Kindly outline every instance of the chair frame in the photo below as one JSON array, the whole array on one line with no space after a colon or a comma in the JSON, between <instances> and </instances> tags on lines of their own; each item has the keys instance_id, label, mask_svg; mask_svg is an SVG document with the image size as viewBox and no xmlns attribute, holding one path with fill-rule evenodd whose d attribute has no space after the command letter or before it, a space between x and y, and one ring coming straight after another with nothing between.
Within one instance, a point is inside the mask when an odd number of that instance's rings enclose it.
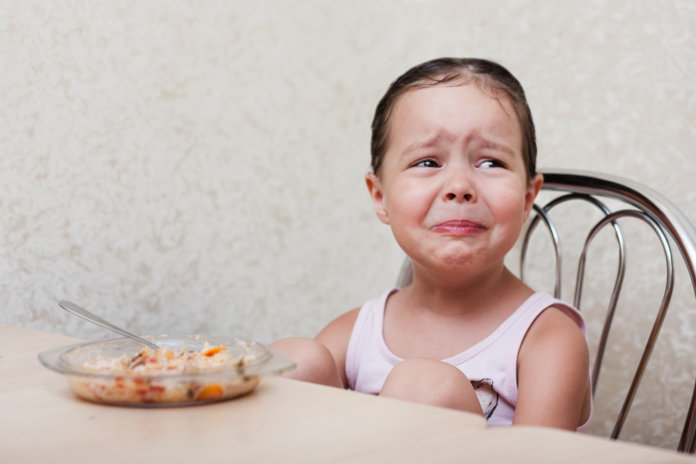
<instances>
[{"instance_id":1,"label":"chair frame","mask_svg":"<svg viewBox=\"0 0 696 464\"><path fill-rule=\"evenodd\" d=\"M520 266L520 276L523 280L527 249L531 235L539 223L543 223L550 234L555 254L555 279L554 296L559 298L561 293L561 241L549 213L556 206L569 201L585 201L595 206L603 216L591 229L584 244L578 264L573 305L580 309L583 286L586 254L595 236L606 227L611 226L614 230L619 253L616 277L592 369L592 389L594 394L598 380L607 340L623 281L625 268L625 252L623 235L619 223L624 218L629 217L643 221L650 226L655 233L664 251L666 270L666 282L661 304L611 435L613 439L618 438L640 383L668 309L674 283L674 261L670 242L677 248L689 273L696 298L696 229L681 211L669 200L657 192L637 182L627 179L590 171L549 169L541 171L544 177L543 190L553 191L561 193L542 206L534 204L534 213L521 237ZM677 450L681 452L693 452L696 439L696 381ZM412 281L412 269L407 258L396 283L402 288ZM620 210L613 211L604 204L605 198L623 202Z\"/></svg>"},{"instance_id":2,"label":"chair frame","mask_svg":"<svg viewBox=\"0 0 696 464\"><path fill-rule=\"evenodd\" d=\"M654 230L664 250L666 269L666 280L663 298L645 347L611 435L614 439L618 438L650 357L670 303L674 281L674 266L670 240L679 251L686 267L696 296L696 229L678 208L661 194L639 183L626 179L594 172L569 170L547 170L542 172L544 179L543 189L566 193L553 199L542 207L535 205L534 209L536 213L523 236L519 273L523 276L527 245L536 224L541 221L545 224L551 235L556 255L556 285L553 293L560 297L560 272L561 268L560 239L547 213L557 205L570 200L583 200L593 204L602 211L603 217L590 231L584 245L578 265L575 291L574 306L580 309L586 255L591 242L600 230L609 225L613 226L619 250L618 268L603 330L599 340L592 373L593 393L596 387L606 344L623 280L625 268L625 248L618 220L624 217L634 217L646 223ZM696 437L696 387L695 383L677 451L693 452ZM606 207L600 198L609 198L623 202L630 208L613 212Z\"/></svg>"}]
</instances>

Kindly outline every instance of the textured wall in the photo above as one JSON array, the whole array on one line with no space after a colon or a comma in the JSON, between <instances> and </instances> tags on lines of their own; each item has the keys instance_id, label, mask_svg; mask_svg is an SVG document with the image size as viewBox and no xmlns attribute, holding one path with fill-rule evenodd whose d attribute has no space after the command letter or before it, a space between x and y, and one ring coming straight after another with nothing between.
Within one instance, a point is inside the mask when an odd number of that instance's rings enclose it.
<instances>
[{"instance_id":1,"label":"textured wall","mask_svg":"<svg viewBox=\"0 0 696 464\"><path fill-rule=\"evenodd\" d=\"M381 292L394 281L402 256L385 227L374 217L362 179L369 166L369 125L374 105L391 80L413 64L442 55L493 57L510 68L526 87L539 132L540 166L602 170L645 182L674 200L692 221L696 220L694 144L696 112L693 78L696 73L696 4L691 1L380 1L111 1L0 1L0 245L0 321L83 337L103 337L104 331L63 314L54 302L70 298L137 332L209 332L241 335L267 342L285 335L312 335L331 318ZM669 349L684 354L693 351L693 323L679 321ZM634 437L670 447L675 433L644 421ZM668 392L666 405L669 418L680 408Z\"/></svg>"}]
</instances>

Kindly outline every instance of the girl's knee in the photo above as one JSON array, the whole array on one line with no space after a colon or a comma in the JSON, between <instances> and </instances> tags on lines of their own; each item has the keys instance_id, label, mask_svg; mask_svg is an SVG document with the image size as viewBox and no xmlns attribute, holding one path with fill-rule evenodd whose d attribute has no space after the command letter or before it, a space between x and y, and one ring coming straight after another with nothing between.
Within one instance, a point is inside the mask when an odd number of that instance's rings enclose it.
<instances>
[{"instance_id":1,"label":"girl's knee","mask_svg":"<svg viewBox=\"0 0 696 464\"><path fill-rule=\"evenodd\" d=\"M284 375L284 377L299 380L331 386L342 386L336 363L331 353L322 343L310 338L287 338L276 341L268 346L273 350L279 352L293 359L297 365L295 369Z\"/></svg>"},{"instance_id":2,"label":"girl's knee","mask_svg":"<svg viewBox=\"0 0 696 464\"><path fill-rule=\"evenodd\" d=\"M475 392L468 378L454 366L437 360L416 358L406 360L395 366L388 376L380 394L386 396L432 405L457 409L482 414L482 410Z\"/></svg>"}]
</instances>

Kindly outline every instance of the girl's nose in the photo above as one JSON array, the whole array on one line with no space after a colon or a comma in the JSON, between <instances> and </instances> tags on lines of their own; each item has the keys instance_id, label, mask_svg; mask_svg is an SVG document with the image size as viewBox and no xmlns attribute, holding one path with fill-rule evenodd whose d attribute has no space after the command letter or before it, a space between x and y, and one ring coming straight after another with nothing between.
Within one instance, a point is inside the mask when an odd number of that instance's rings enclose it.
<instances>
[{"instance_id":1,"label":"girl's nose","mask_svg":"<svg viewBox=\"0 0 696 464\"><path fill-rule=\"evenodd\" d=\"M452 200L457 200L459 197L453 192L448 192L446 196L447 200L454 201ZM471 201L473 197L471 193L464 193L461 197L464 201L469 202Z\"/></svg>"},{"instance_id":2,"label":"girl's nose","mask_svg":"<svg viewBox=\"0 0 696 464\"><path fill-rule=\"evenodd\" d=\"M472 202L475 198L475 189L473 183L466 172L458 172L453 173L444 191L444 198L446 201L465 202Z\"/></svg>"}]
</instances>

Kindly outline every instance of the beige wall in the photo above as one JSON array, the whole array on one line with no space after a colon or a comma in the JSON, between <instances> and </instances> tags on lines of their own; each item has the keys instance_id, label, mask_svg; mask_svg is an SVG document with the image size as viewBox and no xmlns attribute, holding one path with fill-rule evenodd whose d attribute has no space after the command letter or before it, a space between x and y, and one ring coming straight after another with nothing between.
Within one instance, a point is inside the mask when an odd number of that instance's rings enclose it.
<instances>
[{"instance_id":1,"label":"beige wall","mask_svg":"<svg viewBox=\"0 0 696 464\"><path fill-rule=\"evenodd\" d=\"M402 258L386 228L373 215L362 177L369 167L369 126L374 106L390 81L412 64L442 55L479 56L498 60L511 69L525 85L537 124L541 166L601 170L644 182L673 199L692 221L696 220L694 144L696 111L693 77L696 73L696 3L682 0L618 1L298 1L1 1L0 6L0 237L0 321L83 337L103 337L104 331L65 315L56 305L57 299L72 299L139 333L208 332L240 335L266 342L287 335L312 335L330 319L382 292L393 283ZM651 440L660 445L674 438L660 429ZM679 338L682 353L694 346Z\"/></svg>"}]
</instances>

